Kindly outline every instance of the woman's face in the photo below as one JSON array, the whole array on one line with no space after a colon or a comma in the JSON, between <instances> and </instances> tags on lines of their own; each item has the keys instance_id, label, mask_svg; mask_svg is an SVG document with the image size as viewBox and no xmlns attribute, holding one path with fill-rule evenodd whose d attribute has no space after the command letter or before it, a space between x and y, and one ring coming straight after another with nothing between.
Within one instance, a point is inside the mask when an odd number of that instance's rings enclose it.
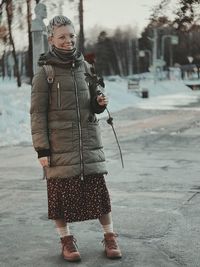
<instances>
[{"instance_id":1,"label":"woman's face","mask_svg":"<svg viewBox=\"0 0 200 267\"><path fill-rule=\"evenodd\" d=\"M73 27L69 25L65 25L67 26L54 27L53 34L54 35L49 38L49 43L60 49L68 50L72 50L75 46L76 42L76 35Z\"/></svg>"}]
</instances>

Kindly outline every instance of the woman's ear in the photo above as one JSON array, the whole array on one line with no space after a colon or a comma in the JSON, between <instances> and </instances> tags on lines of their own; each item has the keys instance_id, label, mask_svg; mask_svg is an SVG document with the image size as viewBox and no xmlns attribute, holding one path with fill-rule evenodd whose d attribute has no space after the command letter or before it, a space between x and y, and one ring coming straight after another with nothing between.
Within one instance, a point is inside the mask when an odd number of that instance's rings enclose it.
<instances>
[{"instance_id":1,"label":"woman's ear","mask_svg":"<svg viewBox=\"0 0 200 267\"><path fill-rule=\"evenodd\" d=\"M48 38L48 43L51 45L53 45L53 38L54 37L50 36Z\"/></svg>"}]
</instances>

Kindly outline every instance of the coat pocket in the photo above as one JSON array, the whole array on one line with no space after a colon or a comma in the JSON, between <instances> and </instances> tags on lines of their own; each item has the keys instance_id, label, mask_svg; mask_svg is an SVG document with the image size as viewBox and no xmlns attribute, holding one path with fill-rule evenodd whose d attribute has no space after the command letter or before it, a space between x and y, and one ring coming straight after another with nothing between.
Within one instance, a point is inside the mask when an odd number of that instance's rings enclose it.
<instances>
[{"instance_id":1,"label":"coat pocket","mask_svg":"<svg viewBox=\"0 0 200 267\"><path fill-rule=\"evenodd\" d=\"M49 134L50 148L52 153L62 153L71 152L73 149L73 126L72 122L58 122L54 121L56 122L51 122L49 126Z\"/></svg>"},{"instance_id":2,"label":"coat pocket","mask_svg":"<svg viewBox=\"0 0 200 267\"><path fill-rule=\"evenodd\" d=\"M88 148L91 149L98 149L103 148L102 140L101 135L100 127L98 122L88 122L88 127L87 125L88 133Z\"/></svg>"}]
</instances>

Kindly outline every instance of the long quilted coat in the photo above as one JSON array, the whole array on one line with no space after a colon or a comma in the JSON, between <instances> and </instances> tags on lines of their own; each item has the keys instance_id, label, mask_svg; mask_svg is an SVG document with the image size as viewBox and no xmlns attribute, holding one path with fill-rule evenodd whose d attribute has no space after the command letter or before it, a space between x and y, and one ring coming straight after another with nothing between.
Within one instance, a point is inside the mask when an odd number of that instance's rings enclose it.
<instances>
[{"instance_id":1,"label":"long quilted coat","mask_svg":"<svg viewBox=\"0 0 200 267\"><path fill-rule=\"evenodd\" d=\"M46 168L46 174L47 178L63 178L79 176L83 178L85 175L94 174L103 174L107 173L105 165L105 159L100 132L99 123L94 113L100 113L104 111L105 107L99 106L96 100L96 86L89 84L86 80L85 74L87 71L84 61L83 56L79 56L74 62L65 63L50 54L41 56L39 63L41 67L34 77L32 83L31 106L30 112L31 116L31 125L33 145L35 149L38 153L38 157L49 156L50 160L50 166ZM51 89L49 86L46 74L42 66L43 64L52 65L55 73L55 78Z\"/></svg>"}]
</instances>

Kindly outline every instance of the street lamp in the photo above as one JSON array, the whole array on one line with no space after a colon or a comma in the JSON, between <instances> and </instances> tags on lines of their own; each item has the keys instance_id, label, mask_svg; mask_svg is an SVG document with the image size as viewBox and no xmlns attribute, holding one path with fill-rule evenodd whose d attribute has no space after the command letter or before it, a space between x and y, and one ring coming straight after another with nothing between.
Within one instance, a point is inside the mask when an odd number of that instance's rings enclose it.
<instances>
[{"instance_id":1,"label":"street lamp","mask_svg":"<svg viewBox=\"0 0 200 267\"><path fill-rule=\"evenodd\" d=\"M161 60L165 61L164 60L164 50L165 42L166 38L170 38L171 40L171 44L174 45L178 44L179 38L178 40L178 36L174 35L163 35L161 39ZM172 56L171 54L171 58L170 62L172 63Z\"/></svg>"},{"instance_id":2,"label":"street lamp","mask_svg":"<svg viewBox=\"0 0 200 267\"><path fill-rule=\"evenodd\" d=\"M152 52L152 64L151 68L154 76L154 82L156 82L157 78L157 73L155 72L157 72L156 68L157 56L157 43L158 35L157 28L154 28L153 31L153 38L149 37L147 37L152 43L153 47Z\"/></svg>"},{"instance_id":3,"label":"street lamp","mask_svg":"<svg viewBox=\"0 0 200 267\"><path fill-rule=\"evenodd\" d=\"M145 57L145 53L147 53L149 58L149 64L151 67L152 63L152 54L150 50L148 49L144 49L146 50L140 50L139 53L140 58L141 57Z\"/></svg>"}]
</instances>

